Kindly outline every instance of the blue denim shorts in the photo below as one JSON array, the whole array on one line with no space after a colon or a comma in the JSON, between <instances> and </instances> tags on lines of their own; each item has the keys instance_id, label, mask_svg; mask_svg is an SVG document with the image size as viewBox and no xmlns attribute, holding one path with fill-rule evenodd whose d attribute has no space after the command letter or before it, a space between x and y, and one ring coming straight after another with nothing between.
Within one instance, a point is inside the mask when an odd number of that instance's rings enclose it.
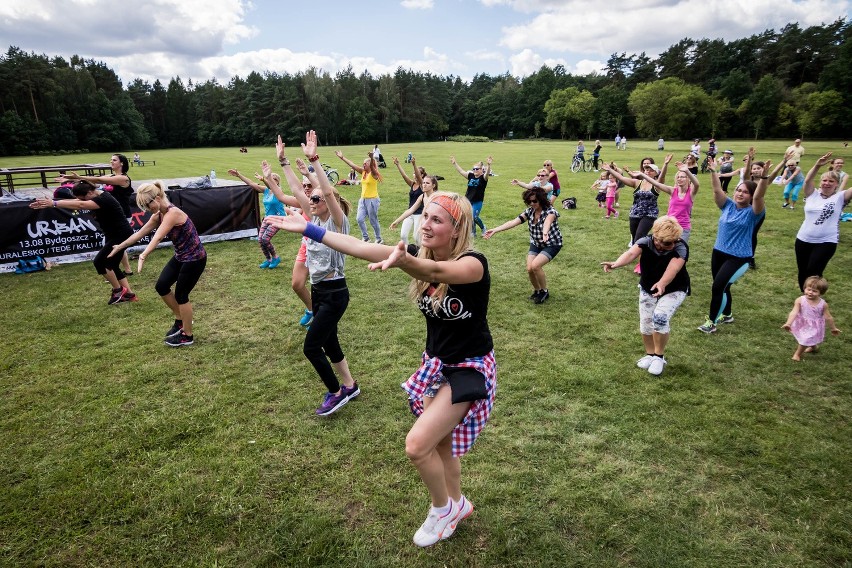
<instances>
[{"instance_id":1,"label":"blue denim shorts","mask_svg":"<svg viewBox=\"0 0 852 568\"><path fill-rule=\"evenodd\" d=\"M561 250L562 246L557 246L549 245L542 247L532 244L530 244L528 256L537 256L538 254L542 254L546 256L551 261Z\"/></svg>"}]
</instances>

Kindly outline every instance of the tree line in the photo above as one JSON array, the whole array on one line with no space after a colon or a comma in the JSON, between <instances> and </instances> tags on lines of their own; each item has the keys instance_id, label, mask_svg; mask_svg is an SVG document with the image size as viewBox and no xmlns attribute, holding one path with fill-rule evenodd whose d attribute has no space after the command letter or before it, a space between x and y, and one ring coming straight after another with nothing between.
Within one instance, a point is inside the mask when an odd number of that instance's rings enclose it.
<instances>
[{"instance_id":1,"label":"tree line","mask_svg":"<svg viewBox=\"0 0 852 568\"><path fill-rule=\"evenodd\" d=\"M434 140L449 136L576 138L611 138L617 133L631 137L651 138L734 137L816 137L847 138L852 132L852 44L848 41L852 28L844 18L831 23L802 29L796 23L734 41L683 39L653 59L644 54L613 53L600 73L573 76L561 66L543 67L527 77L479 74L470 81L403 69L376 77L348 68L333 74L312 68L295 74L270 72L234 77L224 86L214 79L194 84L175 76L166 85L135 79L125 88L116 74L103 63L73 55L69 60L10 48L0 59L0 156L84 150L95 151L266 144L280 133L287 139L299 138L309 126L322 134L325 145Z\"/></svg>"}]
</instances>

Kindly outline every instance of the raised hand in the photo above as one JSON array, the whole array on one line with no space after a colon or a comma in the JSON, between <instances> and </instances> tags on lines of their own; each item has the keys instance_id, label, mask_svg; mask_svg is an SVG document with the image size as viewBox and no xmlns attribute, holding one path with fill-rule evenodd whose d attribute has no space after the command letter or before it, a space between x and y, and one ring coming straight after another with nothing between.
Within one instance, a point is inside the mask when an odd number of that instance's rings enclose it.
<instances>
[{"instance_id":1,"label":"raised hand","mask_svg":"<svg viewBox=\"0 0 852 568\"><path fill-rule=\"evenodd\" d=\"M239 177L239 172L235 169L228 169L227 172L230 175L235 177Z\"/></svg>"},{"instance_id":2,"label":"raised hand","mask_svg":"<svg viewBox=\"0 0 852 568\"><path fill-rule=\"evenodd\" d=\"M271 176L272 171L271 168L270 164L265 160L264 159L261 163L262 170L264 178Z\"/></svg>"},{"instance_id":3,"label":"raised hand","mask_svg":"<svg viewBox=\"0 0 852 568\"><path fill-rule=\"evenodd\" d=\"M450 160L453 165L457 164L457 162L454 156L450 156Z\"/></svg>"},{"instance_id":4,"label":"raised hand","mask_svg":"<svg viewBox=\"0 0 852 568\"><path fill-rule=\"evenodd\" d=\"M280 162L286 159L285 145L280 135L278 135L276 145L277 156Z\"/></svg>"},{"instance_id":5,"label":"raised hand","mask_svg":"<svg viewBox=\"0 0 852 568\"><path fill-rule=\"evenodd\" d=\"M392 157L392 162L397 166L399 166L399 161L398 157L394 157L396 156Z\"/></svg>"},{"instance_id":6,"label":"raised hand","mask_svg":"<svg viewBox=\"0 0 852 568\"><path fill-rule=\"evenodd\" d=\"M316 155L317 145L317 138L315 130L311 130L306 133L306 142L302 146L303 151L306 157L310 158Z\"/></svg>"},{"instance_id":7,"label":"raised hand","mask_svg":"<svg viewBox=\"0 0 852 568\"><path fill-rule=\"evenodd\" d=\"M669 154L665 157L664 162L665 164L669 164L673 157L673 154Z\"/></svg>"},{"instance_id":8,"label":"raised hand","mask_svg":"<svg viewBox=\"0 0 852 568\"><path fill-rule=\"evenodd\" d=\"M830 159L832 155L832 152L829 152L817 159L817 165L821 167L825 165L830 162Z\"/></svg>"},{"instance_id":9,"label":"raised hand","mask_svg":"<svg viewBox=\"0 0 852 568\"><path fill-rule=\"evenodd\" d=\"M301 158L297 158L299 159L296 159L296 164L298 171L303 174L301 175L307 176L309 172L309 170L307 165Z\"/></svg>"}]
</instances>

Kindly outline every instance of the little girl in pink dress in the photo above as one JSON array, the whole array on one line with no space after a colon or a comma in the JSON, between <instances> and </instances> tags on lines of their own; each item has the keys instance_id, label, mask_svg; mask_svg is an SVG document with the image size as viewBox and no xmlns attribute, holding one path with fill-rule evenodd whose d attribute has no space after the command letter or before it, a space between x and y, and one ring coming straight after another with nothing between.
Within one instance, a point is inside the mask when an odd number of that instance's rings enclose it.
<instances>
[{"instance_id":1,"label":"little girl in pink dress","mask_svg":"<svg viewBox=\"0 0 852 568\"><path fill-rule=\"evenodd\" d=\"M821 277L811 276L804 282L804 294L795 300L793 308L782 328L792 333L797 340L798 346L792 357L793 361L800 361L803 353L818 352L818 345L824 341L826 322L830 323L831 333L835 336L841 332L836 326L825 301L821 296L827 291L828 285L827 281Z\"/></svg>"}]
</instances>

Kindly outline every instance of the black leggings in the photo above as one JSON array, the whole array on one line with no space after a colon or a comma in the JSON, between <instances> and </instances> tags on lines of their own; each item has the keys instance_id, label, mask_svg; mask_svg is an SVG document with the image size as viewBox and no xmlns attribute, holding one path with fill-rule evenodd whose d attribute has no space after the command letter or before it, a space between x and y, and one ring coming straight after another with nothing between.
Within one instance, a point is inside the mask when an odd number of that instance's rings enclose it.
<instances>
[{"instance_id":1,"label":"black leggings","mask_svg":"<svg viewBox=\"0 0 852 568\"><path fill-rule=\"evenodd\" d=\"M200 260L184 262L178 261L176 257L172 257L163 269L155 286L156 291L161 296L167 296L171 290L171 286L175 284L175 298L178 304L182 305L189 302L189 294L195 286L200 278L205 268L207 259L206 256Z\"/></svg>"},{"instance_id":2,"label":"black leggings","mask_svg":"<svg viewBox=\"0 0 852 568\"><path fill-rule=\"evenodd\" d=\"M837 243L809 243L796 239L795 244L795 250L798 273L798 281L800 289L804 291L804 283L807 278L811 276L822 276L824 271L835 252L837 247Z\"/></svg>"},{"instance_id":3,"label":"black leggings","mask_svg":"<svg viewBox=\"0 0 852 568\"><path fill-rule=\"evenodd\" d=\"M339 343L338 334L338 323L342 317L348 305L350 296L345 279L337 279L313 284L311 288L311 295L313 311L313 320L306 334L303 349L303 353L313 366L329 392L334 393L340 389L339 382L330 363L338 363L344 359L344 354Z\"/></svg>"},{"instance_id":4,"label":"black leggings","mask_svg":"<svg viewBox=\"0 0 852 568\"><path fill-rule=\"evenodd\" d=\"M709 318L712 322L716 322L723 314L732 315L732 297L730 291L731 285L739 279L748 269L751 258L736 257L720 251L714 248L711 257L711 273L713 277Z\"/></svg>"},{"instance_id":5,"label":"black leggings","mask_svg":"<svg viewBox=\"0 0 852 568\"><path fill-rule=\"evenodd\" d=\"M630 217L629 221L632 243L635 243L638 239L647 235L650 231L657 218L647 217Z\"/></svg>"},{"instance_id":6,"label":"black leggings","mask_svg":"<svg viewBox=\"0 0 852 568\"><path fill-rule=\"evenodd\" d=\"M753 229L752 238L752 258L749 262L754 266L754 257L756 256L757 236L758 232L759 232L766 217L764 214L757 222Z\"/></svg>"},{"instance_id":7,"label":"black leggings","mask_svg":"<svg viewBox=\"0 0 852 568\"><path fill-rule=\"evenodd\" d=\"M104 246L97 254L93 260L94 266L98 274L106 274L107 270L111 270L115 273L116 277L119 281L125 278L126 274L121 270L120 265L122 254L117 254L112 257L107 256L112 252L114 244L119 244L116 242L106 241Z\"/></svg>"}]
</instances>

